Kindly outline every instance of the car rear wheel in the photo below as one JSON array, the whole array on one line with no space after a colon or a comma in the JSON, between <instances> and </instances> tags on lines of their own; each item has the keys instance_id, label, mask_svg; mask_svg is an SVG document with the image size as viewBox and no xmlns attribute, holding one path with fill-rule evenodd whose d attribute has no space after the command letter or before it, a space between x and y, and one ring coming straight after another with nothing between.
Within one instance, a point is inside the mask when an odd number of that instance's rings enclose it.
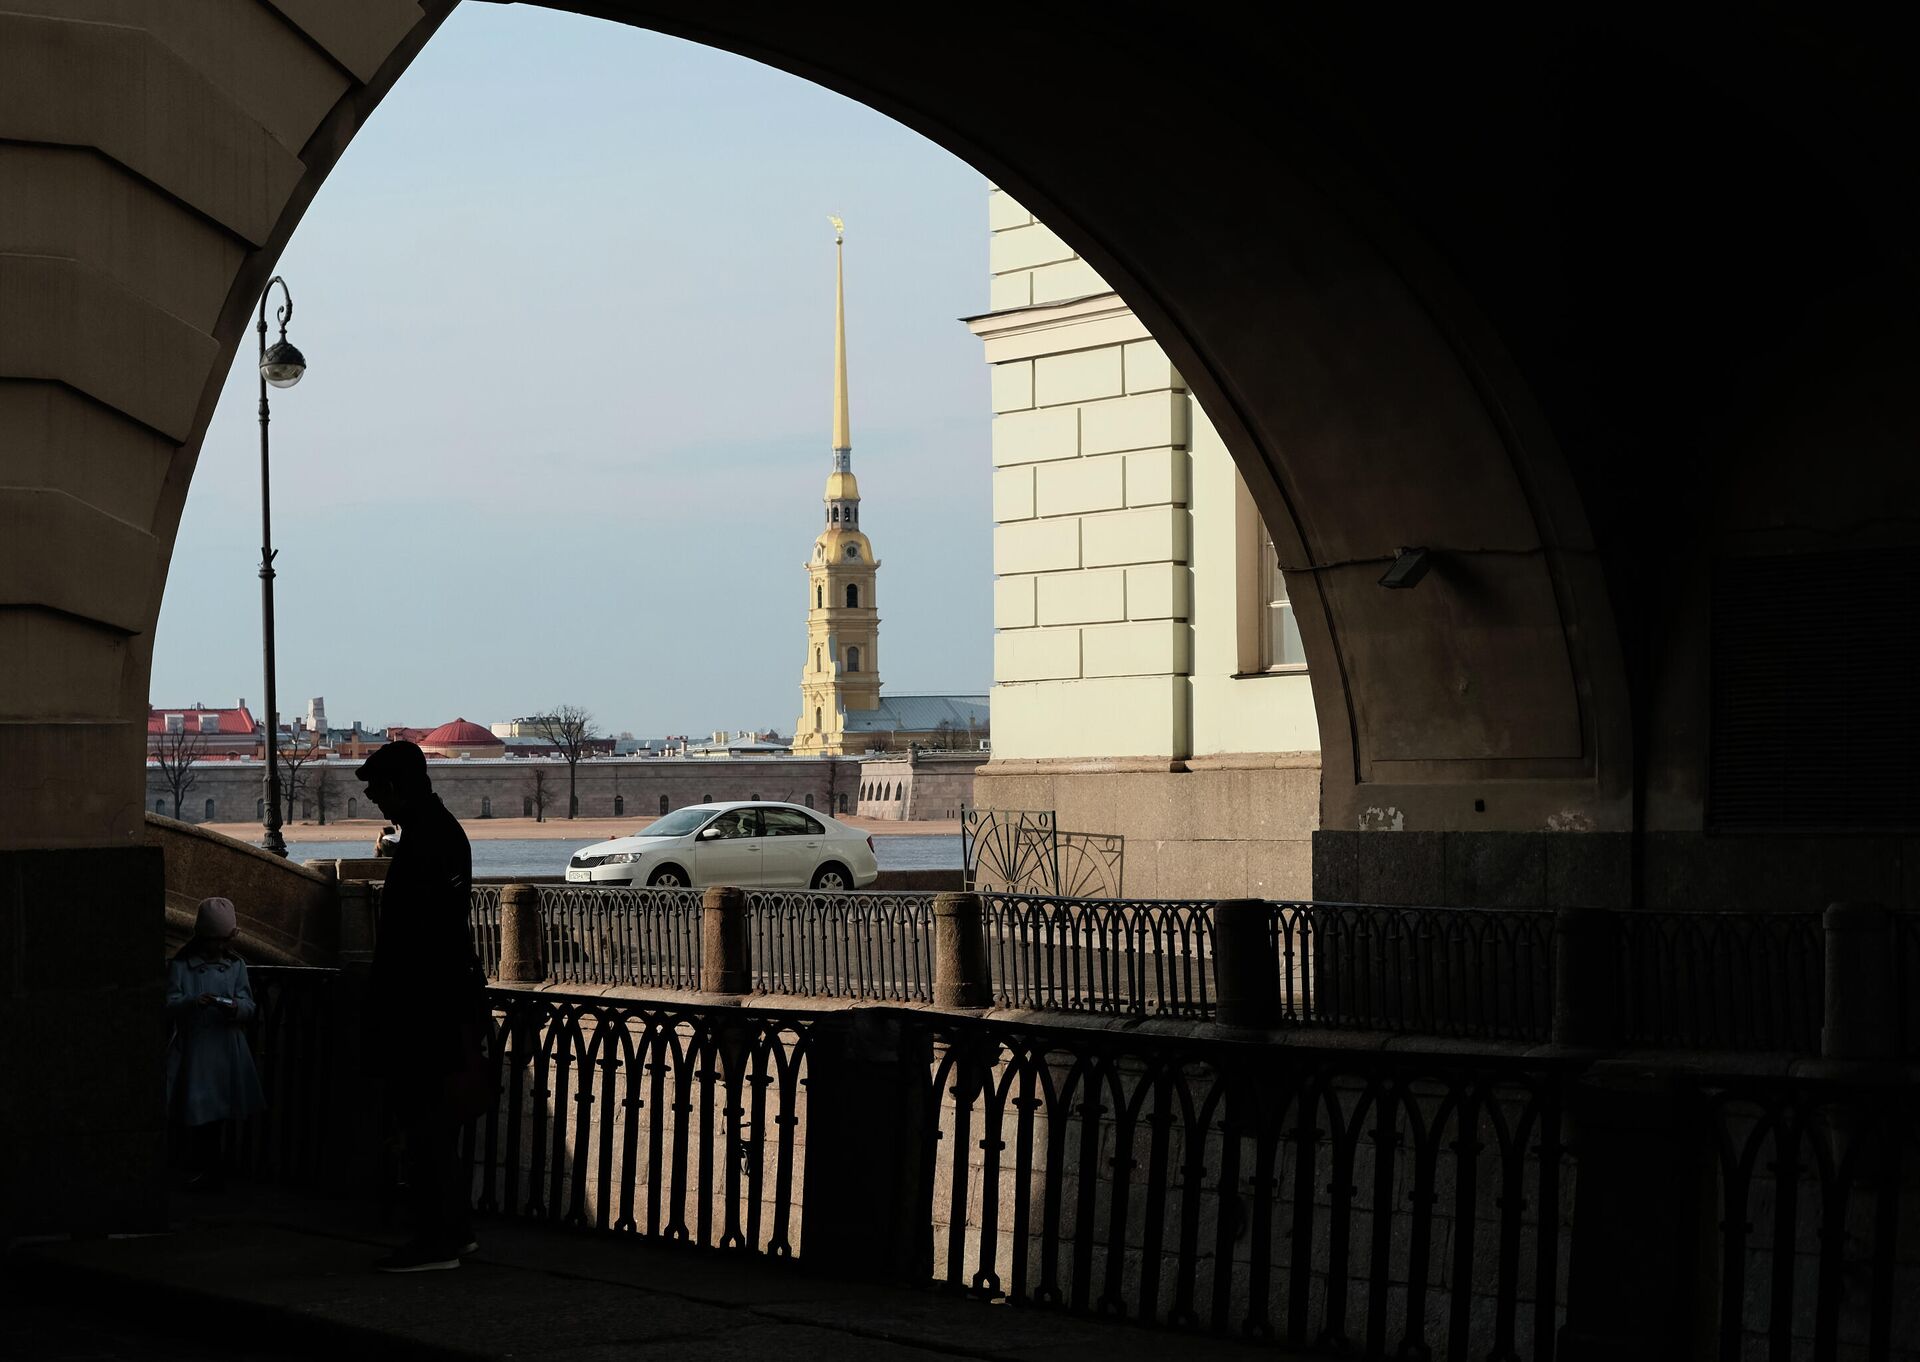
<instances>
[{"instance_id":1,"label":"car rear wheel","mask_svg":"<svg viewBox=\"0 0 1920 1362\"><path fill-rule=\"evenodd\" d=\"M854 886L852 875L845 867L837 863L830 863L821 867L815 872L811 884L812 889L841 892L853 890Z\"/></svg>"},{"instance_id":2,"label":"car rear wheel","mask_svg":"<svg viewBox=\"0 0 1920 1362\"><path fill-rule=\"evenodd\" d=\"M669 864L660 866L652 873L647 882L650 887L674 888L688 887L690 882L688 875L678 866Z\"/></svg>"}]
</instances>

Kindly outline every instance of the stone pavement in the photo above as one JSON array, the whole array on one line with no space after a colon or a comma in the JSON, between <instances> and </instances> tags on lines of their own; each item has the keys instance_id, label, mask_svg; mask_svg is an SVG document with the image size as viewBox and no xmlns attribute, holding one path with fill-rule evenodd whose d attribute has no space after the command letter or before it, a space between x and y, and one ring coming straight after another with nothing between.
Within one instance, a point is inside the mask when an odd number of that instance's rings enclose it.
<instances>
[{"instance_id":1,"label":"stone pavement","mask_svg":"<svg viewBox=\"0 0 1920 1362\"><path fill-rule=\"evenodd\" d=\"M1239 1342L986 1303L933 1291L838 1281L786 1263L505 1221L480 1221L481 1251L458 1271L395 1275L372 1273L368 1265L399 1237L370 1231L378 1216L371 1207L259 1191L196 1207L165 1235L51 1242L17 1248L8 1256L5 1301L0 1304L0 1354L12 1359L263 1358L361 1353L369 1357L528 1359L576 1362L640 1358L685 1362L773 1359L777 1362L906 1362L910 1359L991 1359L1008 1362L1090 1358L1126 1362L1177 1356L1197 1362L1243 1362L1277 1355ZM207 1347L209 1337L229 1341L224 1351Z\"/></svg>"}]
</instances>

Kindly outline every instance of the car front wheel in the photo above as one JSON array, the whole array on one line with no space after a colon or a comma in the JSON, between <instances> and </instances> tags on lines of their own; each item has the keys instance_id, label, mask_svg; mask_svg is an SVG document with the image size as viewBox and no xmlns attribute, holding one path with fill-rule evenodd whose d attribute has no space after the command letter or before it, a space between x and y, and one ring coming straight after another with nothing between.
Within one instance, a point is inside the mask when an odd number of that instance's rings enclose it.
<instances>
[{"instance_id":1,"label":"car front wheel","mask_svg":"<svg viewBox=\"0 0 1920 1362\"><path fill-rule=\"evenodd\" d=\"M854 887L851 873L844 867L836 863L831 863L821 867L815 872L811 884L812 889L840 892L849 891Z\"/></svg>"},{"instance_id":2,"label":"car front wheel","mask_svg":"<svg viewBox=\"0 0 1920 1362\"><path fill-rule=\"evenodd\" d=\"M688 887L690 883L689 877L680 867L672 865L663 865L655 870L646 882L652 887L671 888Z\"/></svg>"}]
</instances>

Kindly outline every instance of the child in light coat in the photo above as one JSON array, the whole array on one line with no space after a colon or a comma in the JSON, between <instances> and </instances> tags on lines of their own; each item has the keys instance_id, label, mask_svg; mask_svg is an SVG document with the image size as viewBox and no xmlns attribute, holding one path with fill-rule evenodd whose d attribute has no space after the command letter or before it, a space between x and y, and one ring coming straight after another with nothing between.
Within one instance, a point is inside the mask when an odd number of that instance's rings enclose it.
<instances>
[{"instance_id":1,"label":"child in light coat","mask_svg":"<svg viewBox=\"0 0 1920 1362\"><path fill-rule=\"evenodd\" d=\"M218 1191L223 1180L220 1156L222 1122L242 1118L264 1107L264 1098L243 1028L256 1012L245 964L231 947L238 928L232 901L216 896L198 904L195 934L169 962L166 1008L173 1027L167 1054L168 1107L171 1127L188 1131L192 1191Z\"/></svg>"}]
</instances>

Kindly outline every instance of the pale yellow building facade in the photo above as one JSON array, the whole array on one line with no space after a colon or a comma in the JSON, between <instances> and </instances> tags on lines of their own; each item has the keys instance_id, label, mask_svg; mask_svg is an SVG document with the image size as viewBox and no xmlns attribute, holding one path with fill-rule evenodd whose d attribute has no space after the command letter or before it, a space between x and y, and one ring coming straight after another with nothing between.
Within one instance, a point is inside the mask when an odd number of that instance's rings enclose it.
<instances>
[{"instance_id":1,"label":"pale yellow building facade","mask_svg":"<svg viewBox=\"0 0 1920 1362\"><path fill-rule=\"evenodd\" d=\"M1311 837L1319 816L1319 742L1310 682L1274 551L1230 456L1183 381L1139 320L1086 262L1003 191L990 195L992 311L970 320L991 370L995 607L992 761L976 775L976 802L981 808L1053 810L1061 828L1126 836L1125 890L1129 895L1305 897L1311 886Z\"/></svg>"}]
</instances>

